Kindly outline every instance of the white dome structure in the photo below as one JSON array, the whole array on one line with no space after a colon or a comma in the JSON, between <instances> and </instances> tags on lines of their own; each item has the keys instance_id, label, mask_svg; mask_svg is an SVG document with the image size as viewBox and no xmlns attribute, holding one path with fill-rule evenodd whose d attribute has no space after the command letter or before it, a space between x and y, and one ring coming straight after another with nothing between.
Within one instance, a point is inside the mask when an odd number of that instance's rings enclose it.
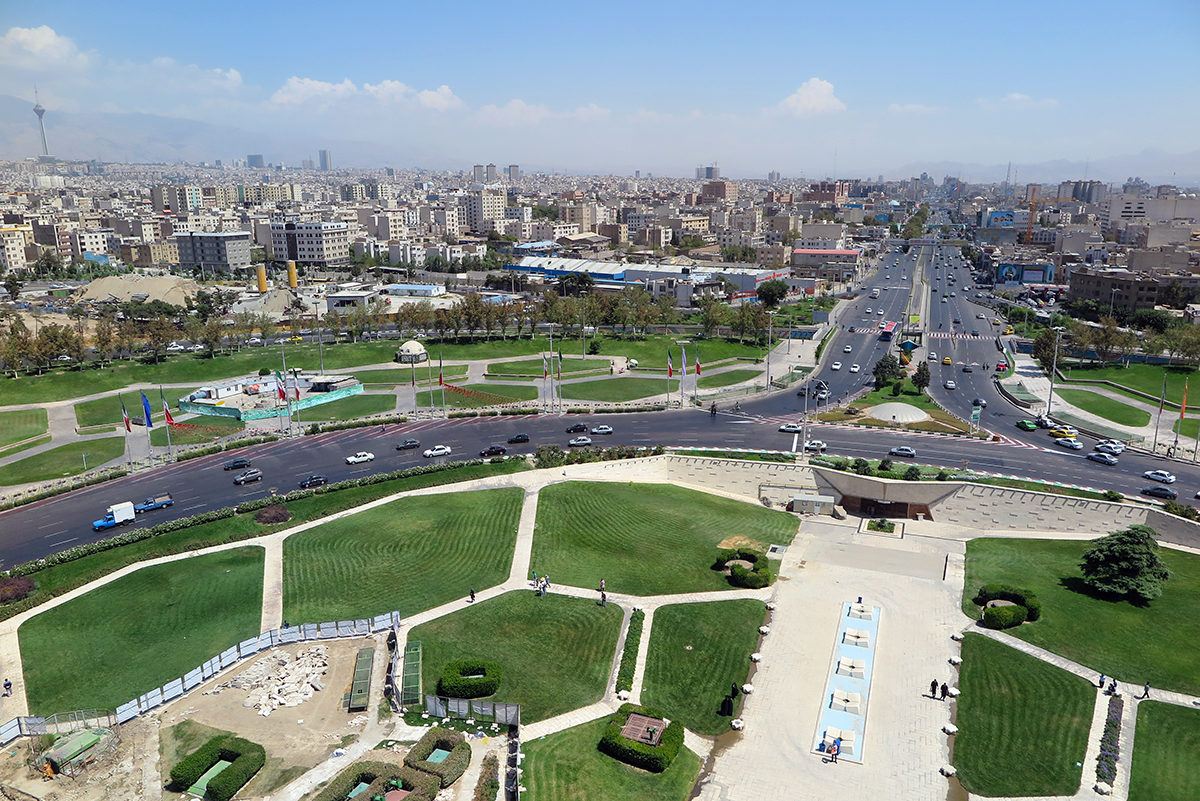
<instances>
[{"instance_id":1,"label":"white dome structure","mask_svg":"<svg viewBox=\"0 0 1200 801\"><path fill-rule=\"evenodd\" d=\"M410 340L401 345L396 354L395 361L404 364L418 364L427 361L428 355L426 350L423 345L415 340Z\"/></svg>"}]
</instances>

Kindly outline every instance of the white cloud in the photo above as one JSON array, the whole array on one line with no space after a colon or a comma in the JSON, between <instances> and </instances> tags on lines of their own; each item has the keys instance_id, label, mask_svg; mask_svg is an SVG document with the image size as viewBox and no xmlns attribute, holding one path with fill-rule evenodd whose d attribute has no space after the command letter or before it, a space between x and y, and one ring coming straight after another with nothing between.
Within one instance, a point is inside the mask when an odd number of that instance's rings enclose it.
<instances>
[{"instance_id":1,"label":"white cloud","mask_svg":"<svg viewBox=\"0 0 1200 801\"><path fill-rule=\"evenodd\" d=\"M417 93L417 101L421 106L438 111L445 111L460 108L464 105L462 100L456 96L449 86L443 84L435 90L423 90Z\"/></svg>"},{"instance_id":2,"label":"white cloud","mask_svg":"<svg viewBox=\"0 0 1200 801\"><path fill-rule=\"evenodd\" d=\"M917 103L891 103L887 108L888 112L903 114L928 114L940 111L940 107L926 105Z\"/></svg>"},{"instance_id":3,"label":"white cloud","mask_svg":"<svg viewBox=\"0 0 1200 801\"><path fill-rule=\"evenodd\" d=\"M358 87L347 78L337 84L304 77L292 76L271 96L271 101L278 104L295 104L335 100L353 96L359 92Z\"/></svg>"},{"instance_id":4,"label":"white cloud","mask_svg":"<svg viewBox=\"0 0 1200 801\"><path fill-rule=\"evenodd\" d=\"M362 88L363 92L383 102L398 102L408 99L414 90L403 82L387 79L375 84L363 83Z\"/></svg>"},{"instance_id":5,"label":"white cloud","mask_svg":"<svg viewBox=\"0 0 1200 801\"><path fill-rule=\"evenodd\" d=\"M833 83L813 76L806 81L793 93L780 102L775 108L779 111L792 116L801 117L841 112L846 110L846 104L836 97Z\"/></svg>"},{"instance_id":6,"label":"white cloud","mask_svg":"<svg viewBox=\"0 0 1200 801\"><path fill-rule=\"evenodd\" d=\"M1013 92L997 99L977 98L976 102L983 107L990 110L1024 110L1043 109L1056 106L1058 102L1055 98L1035 98L1027 94L1017 92Z\"/></svg>"},{"instance_id":7,"label":"white cloud","mask_svg":"<svg viewBox=\"0 0 1200 801\"><path fill-rule=\"evenodd\" d=\"M612 114L610 109L601 107L594 103L591 103L585 106L581 106L568 114L576 119L585 121L607 119Z\"/></svg>"},{"instance_id":8,"label":"white cloud","mask_svg":"<svg viewBox=\"0 0 1200 801\"><path fill-rule=\"evenodd\" d=\"M0 63L35 69L78 68L88 65L89 57L80 51L69 37L62 36L49 26L44 25L34 28L11 27L0 41Z\"/></svg>"},{"instance_id":9,"label":"white cloud","mask_svg":"<svg viewBox=\"0 0 1200 801\"><path fill-rule=\"evenodd\" d=\"M514 98L501 107L490 103L480 108L479 113L480 119L485 123L503 126L511 126L536 124L551 116L553 112L546 106L537 104L530 104L518 98Z\"/></svg>"}]
</instances>

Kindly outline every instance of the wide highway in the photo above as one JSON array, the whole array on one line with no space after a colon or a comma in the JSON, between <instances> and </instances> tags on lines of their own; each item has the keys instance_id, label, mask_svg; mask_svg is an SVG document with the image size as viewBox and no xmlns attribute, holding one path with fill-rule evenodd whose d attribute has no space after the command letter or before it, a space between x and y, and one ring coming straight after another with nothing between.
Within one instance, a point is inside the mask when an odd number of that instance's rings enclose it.
<instances>
[{"instance_id":1,"label":"wide highway","mask_svg":"<svg viewBox=\"0 0 1200 801\"><path fill-rule=\"evenodd\" d=\"M331 482L428 463L421 450L440 443L452 447L452 455L432 461L475 457L486 445L504 444L512 434L528 433L531 443L507 446L510 453L530 453L540 444L566 445L573 435L564 430L575 422L613 426L612 435L593 435L594 444L800 450L799 436L778 431L779 424L801 420L807 400L792 388L742 403L740 414L727 407L714 417L705 409L610 415L437 419L300 437L192 460L142 472L0 514L0 566L10 566L112 535L114 531L94 533L90 524L111 504L164 492L174 495L175 505L139 517L138 525L149 525L294 489L309 474L326 474ZM882 268L862 282L866 288L844 312L814 377L829 381L833 400L857 390L871 380L871 367L888 345L878 340L879 307L884 321L902 321L913 287L933 294L926 280L938 291L928 313L931 331L967 332L965 338L928 337L916 357L925 359L930 348L939 354L931 393L960 416L967 417L974 397L988 400L981 424L1001 437L1000 442L920 433L901 433L825 424L810 426L809 438L826 441L829 454L877 459L901 443L916 448L918 463L1022 476L1135 494L1153 482L1141 477L1144 470L1168 469L1177 475L1180 500L1188 502L1200 487L1200 465L1125 452L1116 466L1106 466L1084 459L1093 443L1087 439L1081 452L1056 447L1045 431L1021 432L1013 423L1030 415L1000 398L981 364L996 362L995 327L974 315L993 313L966 298L971 280L965 268L945 265L930 246L902 256L898 265L885 255ZM264 481L237 487L222 465L234 456L245 456L264 472ZM956 297L939 302L948 269L958 271ZM360 450L373 451L374 462L345 465L345 457ZM407 436L421 440L419 449L397 451L394 446ZM942 381L953 376L957 390L942 390ZM872 286L881 286L880 299L869 299ZM943 353L952 357L952 366L941 365ZM849 366L858 363L861 371L852 375ZM834 360L843 363L840 370L831 370ZM849 332L860 325L870 333ZM964 364L980 365L966 374ZM978 327L980 339L969 332Z\"/></svg>"}]
</instances>

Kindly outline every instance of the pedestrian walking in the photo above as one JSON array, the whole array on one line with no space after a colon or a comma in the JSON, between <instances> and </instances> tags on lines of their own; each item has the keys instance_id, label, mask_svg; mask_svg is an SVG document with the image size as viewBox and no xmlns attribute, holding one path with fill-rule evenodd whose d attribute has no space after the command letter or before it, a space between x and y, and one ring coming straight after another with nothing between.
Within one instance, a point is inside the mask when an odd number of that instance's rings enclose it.
<instances>
[{"instance_id":1,"label":"pedestrian walking","mask_svg":"<svg viewBox=\"0 0 1200 801\"><path fill-rule=\"evenodd\" d=\"M945 701L948 695L949 690L946 683L942 683L940 686L940 697L942 701Z\"/></svg>"},{"instance_id":2,"label":"pedestrian walking","mask_svg":"<svg viewBox=\"0 0 1200 801\"><path fill-rule=\"evenodd\" d=\"M930 697L936 699L939 683L936 679L931 681L930 688Z\"/></svg>"},{"instance_id":3,"label":"pedestrian walking","mask_svg":"<svg viewBox=\"0 0 1200 801\"><path fill-rule=\"evenodd\" d=\"M841 743L841 738L836 738L829 749L830 763L837 764L839 753L840 755Z\"/></svg>"},{"instance_id":4,"label":"pedestrian walking","mask_svg":"<svg viewBox=\"0 0 1200 801\"><path fill-rule=\"evenodd\" d=\"M1150 683L1147 681L1144 686L1143 693L1140 698L1144 699L1149 698L1150 692ZM7 688L7 681L6 686Z\"/></svg>"},{"instance_id":5,"label":"pedestrian walking","mask_svg":"<svg viewBox=\"0 0 1200 801\"><path fill-rule=\"evenodd\" d=\"M474 603L476 596L475 590L472 586L469 591L469 598L471 603Z\"/></svg>"},{"instance_id":6,"label":"pedestrian walking","mask_svg":"<svg viewBox=\"0 0 1200 801\"><path fill-rule=\"evenodd\" d=\"M12 684L11 680L6 678L3 684L3 696L7 697L12 695Z\"/></svg>"},{"instance_id":7,"label":"pedestrian walking","mask_svg":"<svg viewBox=\"0 0 1200 801\"><path fill-rule=\"evenodd\" d=\"M600 588L601 592L604 592L606 588L606 584L605 579L602 578L600 581Z\"/></svg>"},{"instance_id":8,"label":"pedestrian walking","mask_svg":"<svg viewBox=\"0 0 1200 801\"><path fill-rule=\"evenodd\" d=\"M1108 695L1117 695L1117 683L1115 679L1110 679L1110 683L1107 691Z\"/></svg>"},{"instance_id":9,"label":"pedestrian walking","mask_svg":"<svg viewBox=\"0 0 1200 801\"><path fill-rule=\"evenodd\" d=\"M1103 689L1105 685L1107 677L1104 673L1101 673L1099 677L1099 689Z\"/></svg>"},{"instance_id":10,"label":"pedestrian walking","mask_svg":"<svg viewBox=\"0 0 1200 801\"><path fill-rule=\"evenodd\" d=\"M600 604L602 607L606 607L607 599L606 593L603 591L601 591L600 596Z\"/></svg>"}]
</instances>

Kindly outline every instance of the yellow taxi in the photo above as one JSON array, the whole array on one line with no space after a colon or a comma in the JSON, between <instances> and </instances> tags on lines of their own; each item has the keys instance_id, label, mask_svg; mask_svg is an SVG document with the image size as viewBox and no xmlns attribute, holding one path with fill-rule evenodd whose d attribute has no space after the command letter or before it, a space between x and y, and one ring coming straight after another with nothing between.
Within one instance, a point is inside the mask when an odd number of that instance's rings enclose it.
<instances>
[{"instance_id":1,"label":"yellow taxi","mask_svg":"<svg viewBox=\"0 0 1200 801\"><path fill-rule=\"evenodd\" d=\"M1077 433L1075 430L1067 428L1059 427L1050 430L1049 435L1055 438L1066 438L1073 439L1077 437Z\"/></svg>"},{"instance_id":2,"label":"yellow taxi","mask_svg":"<svg viewBox=\"0 0 1200 801\"><path fill-rule=\"evenodd\" d=\"M303 338L297 335L290 336L286 341L291 342L303 342Z\"/></svg>"},{"instance_id":3,"label":"yellow taxi","mask_svg":"<svg viewBox=\"0 0 1200 801\"><path fill-rule=\"evenodd\" d=\"M997 319L993 319L990 321L992 326L997 326L1001 325L1001 322Z\"/></svg>"},{"instance_id":4,"label":"yellow taxi","mask_svg":"<svg viewBox=\"0 0 1200 801\"><path fill-rule=\"evenodd\" d=\"M1006 327L1004 331L1003 332L1004 335L1009 335L1014 334L1014 330L1012 326L1011 325L1007 327Z\"/></svg>"},{"instance_id":5,"label":"yellow taxi","mask_svg":"<svg viewBox=\"0 0 1200 801\"><path fill-rule=\"evenodd\" d=\"M952 364L952 360L951 358L947 356L942 359L942 364L945 365L950 365Z\"/></svg>"}]
</instances>

